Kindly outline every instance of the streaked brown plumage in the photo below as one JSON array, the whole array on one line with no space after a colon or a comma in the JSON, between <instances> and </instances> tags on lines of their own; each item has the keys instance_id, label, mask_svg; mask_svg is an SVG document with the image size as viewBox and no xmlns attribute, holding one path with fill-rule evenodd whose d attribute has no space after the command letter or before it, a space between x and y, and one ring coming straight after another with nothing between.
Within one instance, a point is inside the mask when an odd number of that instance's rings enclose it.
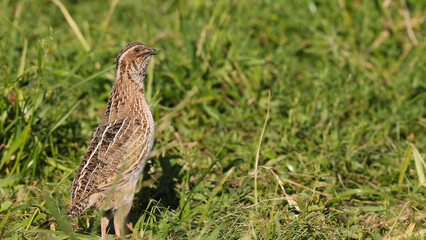
<instances>
[{"instance_id":1,"label":"streaked brown plumage","mask_svg":"<svg viewBox=\"0 0 426 240\"><path fill-rule=\"evenodd\" d=\"M113 86L102 122L98 126L92 137L86 153L78 169L71 188L71 207L69 217L76 217L92 206L107 211L101 222L102 239L106 237L106 229L111 215L114 215L114 226L117 236L121 233L121 228L132 204L136 184L146 163L147 157L152 147L154 139L154 124L152 115L144 97L144 79L147 67L152 55L157 54L155 50L140 42L132 42L123 47L118 55Z\"/></svg>"}]
</instances>

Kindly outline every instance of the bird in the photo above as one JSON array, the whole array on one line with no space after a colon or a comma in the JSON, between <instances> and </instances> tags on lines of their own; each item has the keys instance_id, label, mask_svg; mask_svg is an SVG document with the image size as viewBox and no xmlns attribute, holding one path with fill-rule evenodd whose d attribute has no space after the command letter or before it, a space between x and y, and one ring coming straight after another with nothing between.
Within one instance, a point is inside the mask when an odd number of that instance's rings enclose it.
<instances>
[{"instance_id":1,"label":"bird","mask_svg":"<svg viewBox=\"0 0 426 240\"><path fill-rule=\"evenodd\" d=\"M114 79L112 88L102 120L95 130L82 161L76 173L70 189L71 205L68 216L72 218L78 217L86 210L91 207L103 210L104 214L101 219L101 235L104 240L107 234L107 227L112 217L114 222L114 229L117 236L122 236L126 218L131 208L137 183L147 162L148 155L154 144L154 123L152 114L144 96L144 80L151 57L158 52L154 49L149 47L143 42L131 42L124 46L120 51L117 57Z\"/></svg>"}]
</instances>

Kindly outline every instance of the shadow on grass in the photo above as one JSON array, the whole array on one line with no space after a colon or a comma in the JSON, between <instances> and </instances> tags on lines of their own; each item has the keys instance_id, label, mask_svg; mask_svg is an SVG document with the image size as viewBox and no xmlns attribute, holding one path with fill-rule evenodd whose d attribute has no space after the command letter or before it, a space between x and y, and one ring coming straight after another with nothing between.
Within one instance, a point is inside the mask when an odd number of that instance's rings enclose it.
<instances>
[{"instance_id":1,"label":"shadow on grass","mask_svg":"<svg viewBox=\"0 0 426 240\"><path fill-rule=\"evenodd\" d=\"M178 164L172 164L172 159L181 158L181 156L175 155L161 157L157 158L162 170L162 175L155 181L153 186L142 187L135 195L134 201L127 220L134 225L139 219L141 215L143 215L144 211L152 211L153 205L148 206L151 200L155 200L157 209L153 213L158 216L162 215L158 211L158 207L165 209L177 209L179 205L180 199L176 190L176 184L182 182L182 171L181 173L182 166ZM153 178L145 172L143 178ZM148 165L145 169L149 169Z\"/></svg>"}]
</instances>

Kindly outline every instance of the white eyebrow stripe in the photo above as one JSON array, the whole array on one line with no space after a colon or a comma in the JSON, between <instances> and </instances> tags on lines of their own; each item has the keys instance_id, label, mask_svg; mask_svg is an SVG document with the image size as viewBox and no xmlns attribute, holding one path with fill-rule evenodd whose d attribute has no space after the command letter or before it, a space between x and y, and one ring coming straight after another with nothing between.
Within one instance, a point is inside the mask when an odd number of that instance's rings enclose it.
<instances>
[{"instance_id":1,"label":"white eyebrow stripe","mask_svg":"<svg viewBox=\"0 0 426 240\"><path fill-rule=\"evenodd\" d=\"M134 46L125 51L120 57L117 61L117 63L121 63L122 59L132 50L136 48L142 46L138 44Z\"/></svg>"}]
</instances>

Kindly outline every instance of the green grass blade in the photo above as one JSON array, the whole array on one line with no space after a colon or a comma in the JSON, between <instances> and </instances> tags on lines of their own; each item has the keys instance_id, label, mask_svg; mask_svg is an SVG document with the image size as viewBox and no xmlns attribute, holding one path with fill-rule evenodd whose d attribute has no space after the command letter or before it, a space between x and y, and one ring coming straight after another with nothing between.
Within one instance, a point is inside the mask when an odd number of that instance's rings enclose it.
<instances>
[{"instance_id":1,"label":"green grass blade","mask_svg":"<svg viewBox=\"0 0 426 240\"><path fill-rule=\"evenodd\" d=\"M90 76L75 84L61 93L60 95L62 95L69 92L74 89L82 85L83 84L87 83L97 78L97 77L102 75L114 69L116 67L114 66L109 66L101 71L97 72Z\"/></svg>"},{"instance_id":2,"label":"green grass blade","mask_svg":"<svg viewBox=\"0 0 426 240\"><path fill-rule=\"evenodd\" d=\"M404 180L404 176L407 169L408 168L411 157L411 154L413 150L412 146L410 145L405 152L403 159L401 163L401 167L400 174L398 180L398 184L402 184Z\"/></svg>"},{"instance_id":3,"label":"green grass blade","mask_svg":"<svg viewBox=\"0 0 426 240\"><path fill-rule=\"evenodd\" d=\"M49 133L50 134L55 130L61 125L63 124L63 123L75 109L82 101L83 100L78 100L61 116L62 117L58 119L54 125L50 128Z\"/></svg>"},{"instance_id":4,"label":"green grass blade","mask_svg":"<svg viewBox=\"0 0 426 240\"><path fill-rule=\"evenodd\" d=\"M6 187L18 181L22 178L22 174L18 173L15 174L11 175L10 175L5 178L1 179L0 180L0 188Z\"/></svg>"},{"instance_id":5,"label":"green grass blade","mask_svg":"<svg viewBox=\"0 0 426 240\"><path fill-rule=\"evenodd\" d=\"M337 202L344 198L349 197L353 195L364 194L371 194L376 195L383 199L387 198L386 197L384 194L372 189L352 189L338 194L327 202L327 205Z\"/></svg>"},{"instance_id":6,"label":"green grass blade","mask_svg":"<svg viewBox=\"0 0 426 240\"><path fill-rule=\"evenodd\" d=\"M63 3L59 0L50 0L56 5L57 5L60 10L66 19L71 28L74 32L78 39L81 43L83 47L86 51L90 51L90 47L80 30L78 26L66 8Z\"/></svg>"},{"instance_id":7,"label":"green grass blade","mask_svg":"<svg viewBox=\"0 0 426 240\"><path fill-rule=\"evenodd\" d=\"M191 190L187 196L185 201L183 205L182 204L181 209L178 215L179 218L181 218L183 212L188 202L190 201L193 194L195 190L204 178L218 161L219 161L219 159L215 159L209 166L210 167L206 168L201 176L197 181L194 186Z\"/></svg>"},{"instance_id":8,"label":"green grass blade","mask_svg":"<svg viewBox=\"0 0 426 240\"><path fill-rule=\"evenodd\" d=\"M24 72L25 68L26 59L28 48L28 41L26 38L24 41L24 48L22 53L20 65L19 67L17 76L18 78L22 76Z\"/></svg>"},{"instance_id":9,"label":"green grass blade","mask_svg":"<svg viewBox=\"0 0 426 240\"><path fill-rule=\"evenodd\" d=\"M425 162L416 147L412 144L411 144L413 155L418 176L420 185L425 186L426 186L425 177L425 172L426 166Z\"/></svg>"},{"instance_id":10,"label":"green grass blade","mask_svg":"<svg viewBox=\"0 0 426 240\"><path fill-rule=\"evenodd\" d=\"M212 191L206 204L205 205L201 215L199 219L199 224L198 228L201 229L201 225L203 224L204 220L207 216L209 212L209 209L211 205L214 198L215 198L219 191L221 191L223 185L226 181L231 175L234 172L235 168L233 167L227 171L219 183Z\"/></svg>"},{"instance_id":11,"label":"green grass blade","mask_svg":"<svg viewBox=\"0 0 426 240\"><path fill-rule=\"evenodd\" d=\"M72 238L73 239L75 239L75 235L73 230L68 220L68 217L64 215L58 211L58 206L54 203L49 194L45 194L44 193L43 198L45 201L45 205L49 212L55 219L59 226L64 232L66 234Z\"/></svg>"},{"instance_id":12,"label":"green grass blade","mask_svg":"<svg viewBox=\"0 0 426 240\"><path fill-rule=\"evenodd\" d=\"M25 145L26 141L31 130L31 126L29 125L27 125L15 140L13 140L11 144L9 149L4 153L0 163L0 169L1 169L3 165L10 162L11 160L11 156L21 147Z\"/></svg>"}]
</instances>

